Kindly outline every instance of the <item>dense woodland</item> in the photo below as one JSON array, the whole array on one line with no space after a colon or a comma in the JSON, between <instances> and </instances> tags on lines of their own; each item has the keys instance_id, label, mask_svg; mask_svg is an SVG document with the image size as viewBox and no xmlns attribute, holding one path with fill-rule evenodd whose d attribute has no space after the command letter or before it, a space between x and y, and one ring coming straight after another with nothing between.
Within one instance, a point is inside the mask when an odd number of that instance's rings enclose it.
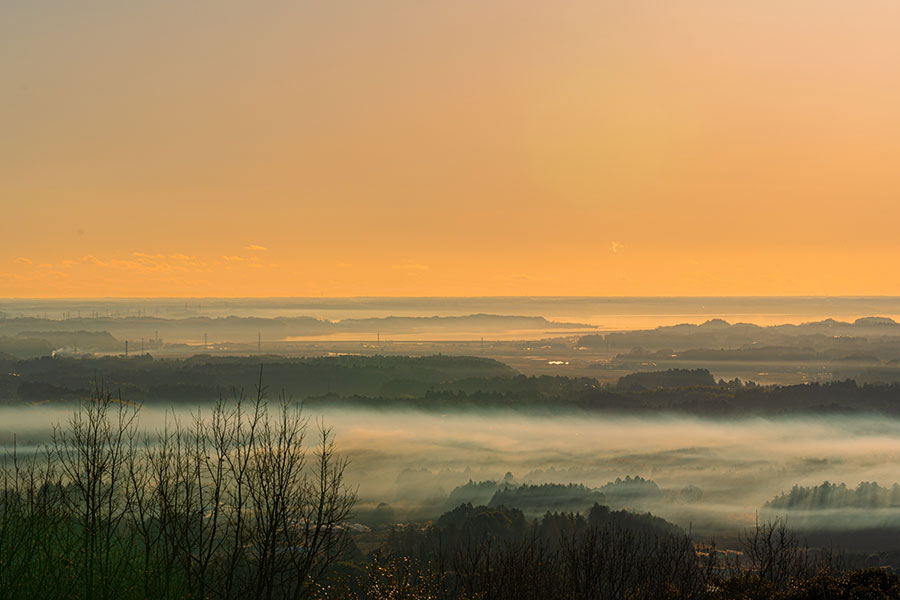
<instances>
[{"instance_id":1,"label":"dense woodland","mask_svg":"<svg viewBox=\"0 0 900 600\"><path fill-rule=\"evenodd\" d=\"M890 487L883 487L875 482L861 482L855 488L842 484L826 482L821 485L810 487L796 485L788 492L780 495L767 502L766 506L772 508L796 510L818 510L842 508L858 508L862 509L885 508L891 507L900 508L900 484L895 484Z\"/></svg>"},{"instance_id":2,"label":"dense woodland","mask_svg":"<svg viewBox=\"0 0 900 600\"><path fill-rule=\"evenodd\" d=\"M503 481L471 481L452 490L448 495L445 505L448 509L467 503L492 507L504 506L521 510L528 516L540 516L547 512L586 512L594 503L617 508L635 508L669 503L688 504L700 501L704 492L696 486L688 485L678 489L662 489L653 481L637 476L626 476L607 483L597 488L591 488L579 483L551 483L535 484L514 482L511 477Z\"/></svg>"},{"instance_id":3,"label":"dense woodland","mask_svg":"<svg viewBox=\"0 0 900 600\"><path fill-rule=\"evenodd\" d=\"M485 358L458 356L346 356L311 358L259 357L213 357L200 355L187 359L155 359L149 355L131 357L79 358L51 357L23 360L0 356L0 402L76 401L87 396L98 381L134 402L210 402L236 388L251 389L262 363L268 385L312 406L319 405L378 408L409 407L426 410L469 409L494 409L604 411L645 413L676 412L705 416L778 415L797 413L842 413L857 412L900 413L900 383L859 385L851 380L783 386L760 386L750 382L716 380L706 369L656 371L632 374L621 378L618 385L603 385L588 377L524 376L500 362Z\"/></svg>"}]
</instances>

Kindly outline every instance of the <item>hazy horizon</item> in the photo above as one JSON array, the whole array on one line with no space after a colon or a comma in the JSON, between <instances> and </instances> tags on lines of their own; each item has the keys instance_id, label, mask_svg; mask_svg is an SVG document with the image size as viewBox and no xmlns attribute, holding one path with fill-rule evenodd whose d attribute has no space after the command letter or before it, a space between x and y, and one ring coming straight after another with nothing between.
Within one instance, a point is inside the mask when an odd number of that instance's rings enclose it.
<instances>
[{"instance_id":1,"label":"hazy horizon","mask_svg":"<svg viewBox=\"0 0 900 600\"><path fill-rule=\"evenodd\" d=\"M0 314L45 318L56 320L80 318L140 316L172 319L198 317L257 317L262 318L307 317L330 320L400 317L451 317L481 314L542 317L552 322L584 323L600 331L616 331L644 329L688 323L697 324L717 318L733 323L746 322L764 326L801 323L831 319L851 322L858 318L881 316L900 321L900 297L886 296L811 297L797 296L698 296L676 297L642 296L474 296L452 297L407 296L377 297L356 296L352 297L248 297L66 298L0 298ZM438 339L477 339L481 336L496 337L495 332L474 331L470 334ZM523 332L507 334L506 339L534 339L534 334ZM569 332L548 330L547 335L564 335ZM332 339L357 339L352 336ZM428 339L420 336L409 339Z\"/></svg>"}]
</instances>

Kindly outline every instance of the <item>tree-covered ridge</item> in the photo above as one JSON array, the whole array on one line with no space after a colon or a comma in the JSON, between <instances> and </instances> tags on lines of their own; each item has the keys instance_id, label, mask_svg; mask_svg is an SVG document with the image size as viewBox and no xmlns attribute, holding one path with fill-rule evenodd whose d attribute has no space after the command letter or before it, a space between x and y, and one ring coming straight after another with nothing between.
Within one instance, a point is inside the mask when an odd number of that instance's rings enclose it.
<instances>
[{"instance_id":1,"label":"tree-covered ridge","mask_svg":"<svg viewBox=\"0 0 900 600\"><path fill-rule=\"evenodd\" d=\"M694 370L684 369L672 369L661 371L631 373L620 378L617 383L617 388L625 390L651 390L659 388L674 388L716 386L716 381L712 374L706 369L699 368Z\"/></svg>"},{"instance_id":2,"label":"tree-covered ridge","mask_svg":"<svg viewBox=\"0 0 900 600\"><path fill-rule=\"evenodd\" d=\"M11 400L17 398L28 401L41 400L76 399L89 395L97 378L101 378L109 388L119 390L131 400L211 400L235 387L251 390L258 378L260 364L264 367L266 380L271 387L301 397L334 394L342 396L363 395L406 397L423 395L430 389L450 381L473 379L512 378L517 372L501 362L486 358L438 355L417 357L397 356L364 356L354 355L306 358L289 358L277 356L247 357L217 357L199 355L186 359L156 359L146 355L126 359L121 357L85 358L45 357L37 359L0 361L0 399Z\"/></svg>"},{"instance_id":3,"label":"tree-covered ridge","mask_svg":"<svg viewBox=\"0 0 900 600\"><path fill-rule=\"evenodd\" d=\"M503 506L514 507L530 514L535 513L567 511L572 512L584 512L596 504L606 504L606 496L601 492L588 488L582 484L564 484L523 485L516 487L504 486L497 490L491 498L488 505L492 507Z\"/></svg>"},{"instance_id":4,"label":"tree-covered ridge","mask_svg":"<svg viewBox=\"0 0 900 600\"><path fill-rule=\"evenodd\" d=\"M365 356L355 355L309 358L261 357L215 357L200 355L187 359L155 359L149 356L92 358L47 357L23 361L0 356L0 402L72 401L87 397L98 379L133 402L205 402L230 394L233 389L252 389L262 363L270 387L313 405L364 408L414 408L424 410L462 410L507 409L538 411L604 411L620 413L684 413L707 417L866 412L900 415L900 383L859 385L852 380L782 386L761 386L736 380L710 385L706 370L693 371L706 385L667 387L658 384L683 375L671 372L641 374L641 380L657 384L649 388L602 385L591 377L525 376L497 360L466 356Z\"/></svg>"},{"instance_id":5,"label":"tree-covered ridge","mask_svg":"<svg viewBox=\"0 0 900 600\"><path fill-rule=\"evenodd\" d=\"M678 490L660 488L654 481L637 476L620 477L597 488L588 487L581 483L547 483L539 484L517 483L509 476L503 481L470 481L453 489L445 502L445 506L458 506L462 503L492 507L503 506L520 510L527 515L535 516L550 512L564 512L583 513L595 504L604 505L614 508L637 508L648 507L657 503L687 503L699 501L704 493L693 484Z\"/></svg>"},{"instance_id":6,"label":"tree-covered ridge","mask_svg":"<svg viewBox=\"0 0 900 600\"><path fill-rule=\"evenodd\" d=\"M646 498L658 498L664 493L654 481L637 476L627 476L623 479L619 478L600 487L599 491L610 497L620 501L628 501L629 499Z\"/></svg>"},{"instance_id":7,"label":"tree-covered ridge","mask_svg":"<svg viewBox=\"0 0 900 600\"><path fill-rule=\"evenodd\" d=\"M538 518L529 518L525 510L500 504L495 506L480 506L464 503L444 513L430 525L419 529L407 527L395 530L388 548L394 554L420 557L439 552L453 553L455 549L475 541L491 540L506 543L532 542L558 544L564 538L572 538L586 534L589 530L602 528L648 536L685 535L682 529L667 521L648 513L640 513L627 510L613 510L607 506L594 503L579 511L546 511Z\"/></svg>"},{"instance_id":8,"label":"tree-covered ridge","mask_svg":"<svg viewBox=\"0 0 900 600\"><path fill-rule=\"evenodd\" d=\"M890 487L882 487L876 482L860 482L855 488L849 487L844 483L833 483L826 481L819 485L810 487L794 485L790 491L782 494L766 502L766 508L811 511L830 509L871 509L900 507L900 484L896 483Z\"/></svg>"}]
</instances>

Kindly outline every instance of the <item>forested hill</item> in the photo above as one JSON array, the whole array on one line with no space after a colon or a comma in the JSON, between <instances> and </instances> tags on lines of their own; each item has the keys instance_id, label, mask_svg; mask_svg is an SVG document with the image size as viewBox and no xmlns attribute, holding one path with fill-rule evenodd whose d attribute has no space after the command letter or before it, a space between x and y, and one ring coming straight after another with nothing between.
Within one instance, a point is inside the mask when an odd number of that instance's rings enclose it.
<instances>
[{"instance_id":1,"label":"forested hill","mask_svg":"<svg viewBox=\"0 0 900 600\"><path fill-rule=\"evenodd\" d=\"M507 365L491 359L461 356L346 356L303 358L288 358L276 356L234 357L215 357L200 355L187 359L158 360L145 355L136 357L72 358L48 357L20 361L0 355L0 399L29 401L70 400L89 395L98 382L108 389L122 394L124 399L138 401L152 400L203 401L214 399L235 389L253 390L258 383L261 367L265 386L273 393L283 392L298 397L333 395L341 397L359 395L403 398L423 396L429 389L449 382L474 379L513 378L518 373Z\"/></svg>"},{"instance_id":2,"label":"forested hill","mask_svg":"<svg viewBox=\"0 0 900 600\"><path fill-rule=\"evenodd\" d=\"M605 411L621 413L651 413L668 412L715 416L874 412L900 415L900 384L858 385L853 380L786 386L760 386L750 383L715 381L708 371L647 373L625 379L620 386L605 386L588 377L541 376L527 377L495 359L460 356L343 356L308 358L288 358L277 356L229 357L195 356L188 359L154 359L150 356L89 358L48 357L26 360L0 355L0 402L72 401L89 396L98 382L127 401L205 402L230 394L233 389L254 390L262 369L264 385L274 394L281 392L310 404L373 408L397 407L427 410L480 409L484 408L549 411Z\"/></svg>"}]
</instances>

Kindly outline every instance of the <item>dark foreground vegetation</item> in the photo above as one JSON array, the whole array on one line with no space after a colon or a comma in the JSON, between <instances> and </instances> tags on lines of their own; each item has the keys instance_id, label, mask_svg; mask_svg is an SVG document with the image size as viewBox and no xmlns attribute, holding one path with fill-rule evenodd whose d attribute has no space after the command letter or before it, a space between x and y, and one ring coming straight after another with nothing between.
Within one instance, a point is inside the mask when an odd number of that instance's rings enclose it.
<instances>
[{"instance_id":1,"label":"dark foreground vegetation","mask_svg":"<svg viewBox=\"0 0 900 600\"><path fill-rule=\"evenodd\" d=\"M720 552L713 546L696 546L688 536L647 519L594 507L587 518L570 514L551 514L524 527L515 515L502 510L464 506L422 531L399 533L384 551L375 553L360 576L328 583L322 591L323 598L346 600L367 599L455 600L484 599L510 600L567 599L661 599L736 600L891 599L900 597L900 578L891 571L877 568L845 569L833 554L812 552L802 547L781 521L757 526L743 535L741 552Z\"/></svg>"},{"instance_id":2,"label":"dark foreground vegetation","mask_svg":"<svg viewBox=\"0 0 900 600\"><path fill-rule=\"evenodd\" d=\"M311 428L308 420L285 400L270 408L260 387L256 397L248 401L239 394L232 402L219 401L207 416L196 415L189 423L173 422L150 437L139 432L137 409L99 391L76 410L68 423L54 429L52 442L46 448L14 449L4 464L0 509L0 598L295 598L308 596L312 587L346 552L351 540L345 525L356 496L343 483L344 462L336 456L329 430Z\"/></svg>"},{"instance_id":3,"label":"dark foreground vegetation","mask_svg":"<svg viewBox=\"0 0 900 600\"><path fill-rule=\"evenodd\" d=\"M488 506L459 505L431 523L392 525L378 543L367 547L352 521L355 493L343 482L346 463L337 455L328 428L315 426L284 398L269 406L261 384L251 399L239 394L186 422L173 421L152 435L138 429L138 409L98 390L77 407L68 423L56 427L46 448L14 448L3 464L0 498L0 598L147 599L156 598L374 600L546 599L724 599L900 598L900 578L883 569L849 569L831 553L806 549L781 521L762 524L744 534L738 551L720 551L712 545L698 545L686 532L656 516L612 509L597 502L582 512L548 512L536 519L503 502L530 504L547 491L540 486L498 489ZM572 485L566 491L580 498L604 499ZM645 480L629 480L627 488L653 486Z\"/></svg>"}]
</instances>

